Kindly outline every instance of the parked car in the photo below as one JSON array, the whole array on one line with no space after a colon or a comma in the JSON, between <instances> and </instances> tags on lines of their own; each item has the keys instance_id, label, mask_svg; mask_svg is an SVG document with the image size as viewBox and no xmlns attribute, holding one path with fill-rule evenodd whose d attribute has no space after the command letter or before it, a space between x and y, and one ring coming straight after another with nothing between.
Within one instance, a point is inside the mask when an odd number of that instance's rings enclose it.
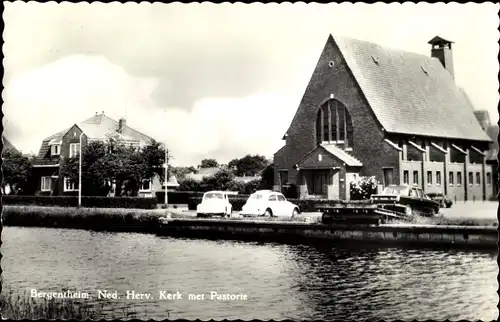
<instances>
[{"instance_id":1,"label":"parked car","mask_svg":"<svg viewBox=\"0 0 500 322\"><path fill-rule=\"evenodd\" d=\"M453 201L445 195L441 193L428 193L427 196L431 199L440 203L440 207L443 208L449 208L453 205Z\"/></svg>"},{"instance_id":2,"label":"parked car","mask_svg":"<svg viewBox=\"0 0 500 322\"><path fill-rule=\"evenodd\" d=\"M385 188L381 194L372 195L371 199L373 203L378 204L381 208L404 212L408 216L416 214L424 216L431 216L438 213L440 208L440 203L429 198L418 185L390 185Z\"/></svg>"},{"instance_id":3,"label":"parked car","mask_svg":"<svg viewBox=\"0 0 500 322\"><path fill-rule=\"evenodd\" d=\"M298 206L286 200L283 194L269 190L260 190L250 195L248 199L242 208L240 215L245 216L266 216L270 217L279 216L295 216L301 213Z\"/></svg>"},{"instance_id":4,"label":"parked car","mask_svg":"<svg viewBox=\"0 0 500 322\"><path fill-rule=\"evenodd\" d=\"M229 217L232 212L232 206L229 200L228 195L236 195L238 192L220 191L210 191L205 193L204 194L201 203L197 205L197 217L209 217L214 216Z\"/></svg>"}]
</instances>

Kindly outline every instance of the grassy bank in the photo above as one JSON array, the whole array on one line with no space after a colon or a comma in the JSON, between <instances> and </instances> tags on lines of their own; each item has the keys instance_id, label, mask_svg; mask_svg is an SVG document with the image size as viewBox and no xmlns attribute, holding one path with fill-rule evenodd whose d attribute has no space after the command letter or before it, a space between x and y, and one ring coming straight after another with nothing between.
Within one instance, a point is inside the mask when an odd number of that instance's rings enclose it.
<instances>
[{"instance_id":1,"label":"grassy bank","mask_svg":"<svg viewBox=\"0 0 500 322\"><path fill-rule=\"evenodd\" d=\"M109 208L80 208L58 207L28 206L3 206L3 223L7 226L27 226L72 228L115 231L138 232L155 232L159 217L166 217L168 213L172 219L194 219L193 215L187 214L175 209L153 209L149 210L137 209ZM436 217L414 217L406 221L395 221L391 223L429 225L487 226L498 226L497 218L451 218L440 215ZM315 215L300 215L294 218L289 216L283 217L257 217L247 218L236 215L229 219L234 220L300 222L321 223L321 216Z\"/></svg>"},{"instance_id":2,"label":"grassy bank","mask_svg":"<svg viewBox=\"0 0 500 322\"><path fill-rule=\"evenodd\" d=\"M2 319L6 319L19 320L23 319L32 320L38 319L57 320L89 320L114 319L149 319L146 312L142 315L123 307L119 307L120 303L114 302L108 302L105 311L104 303L90 303L85 299L61 299L31 298L27 293L22 296L15 293L11 290L2 289L0 296L1 310Z\"/></svg>"},{"instance_id":3,"label":"grassy bank","mask_svg":"<svg viewBox=\"0 0 500 322\"><path fill-rule=\"evenodd\" d=\"M166 210L158 209L147 210L137 209L107 208L81 208L59 207L27 206L4 206L2 215L3 219L3 223L7 226L24 226L47 227L75 228L101 230L140 232L152 231L158 222L158 218L166 215Z\"/></svg>"}]
</instances>

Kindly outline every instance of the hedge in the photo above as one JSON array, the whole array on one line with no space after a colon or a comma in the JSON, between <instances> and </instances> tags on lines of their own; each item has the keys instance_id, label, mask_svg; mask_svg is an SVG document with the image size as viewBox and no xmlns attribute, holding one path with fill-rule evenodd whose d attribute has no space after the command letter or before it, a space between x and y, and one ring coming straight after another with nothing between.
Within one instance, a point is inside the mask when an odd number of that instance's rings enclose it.
<instances>
[{"instance_id":1,"label":"hedge","mask_svg":"<svg viewBox=\"0 0 500 322\"><path fill-rule=\"evenodd\" d=\"M82 196L81 202L83 207L98 208L124 208L147 209L157 209L157 202L156 198L134 197L108 197L86 196ZM72 196L29 196L7 195L2 197L2 201L4 205L25 205L48 206L73 207L77 207L78 203L78 197Z\"/></svg>"},{"instance_id":2,"label":"hedge","mask_svg":"<svg viewBox=\"0 0 500 322\"><path fill-rule=\"evenodd\" d=\"M168 203L171 204L188 204L188 199L191 197L199 197L201 198L203 196L204 192L192 191L168 191ZM158 203L163 204L165 203L165 191L157 191L155 194Z\"/></svg>"},{"instance_id":3,"label":"hedge","mask_svg":"<svg viewBox=\"0 0 500 322\"><path fill-rule=\"evenodd\" d=\"M190 204L189 198L199 198L200 201L205 192L191 191L168 191L168 204ZM165 197L165 192L163 191L156 192L156 197L159 204L164 204L165 202L164 195ZM245 198L245 200L250 196L243 194L239 194L234 196L230 196L230 198Z\"/></svg>"},{"instance_id":4,"label":"hedge","mask_svg":"<svg viewBox=\"0 0 500 322\"><path fill-rule=\"evenodd\" d=\"M297 205L301 212L314 212L318 207L325 206L331 206L363 204L369 204L371 200L353 200L349 201L341 200L314 199L290 199L289 197L288 201ZM234 211L240 211L248 198L248 196L240 195L236 196L231 196L229 200L232 205ZM188 208L190 210L196 210L196 206L201 203L202 197L189 197Z\"/></svg>"}]
</instances>

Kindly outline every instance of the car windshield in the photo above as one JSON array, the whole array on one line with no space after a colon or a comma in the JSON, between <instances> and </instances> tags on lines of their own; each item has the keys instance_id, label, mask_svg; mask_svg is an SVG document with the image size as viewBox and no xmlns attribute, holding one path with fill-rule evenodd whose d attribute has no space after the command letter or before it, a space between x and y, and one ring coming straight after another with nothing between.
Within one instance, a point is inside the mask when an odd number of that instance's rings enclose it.
<instances>
[{"instance_id":1,"label":"car windshield","mask_svg":"<svg viewBox=\"0 0 500 322\"><path fill-rule=\"evenodd\" d=\"M383 194L390 195L407 195L408 193L408 188L404 186L388 186L390 187L386 187L383 191Z\"/></svg>"},{"instance_id":2,"label":"car windshield","mask_svg":"<svg viewBox=\"0 0 500 322\"><path fill-rule=\"evenodd\" d=\"M254 200L261 200L262 198L262 194L252 194L249 198L249 199Z\"/></svg>"},{"instance_id":3,"label":"car windshield","mask_svg":"<svg viewBox=\"0 0 500 322\"><path fill-rule=\"evenodd\" d=\"M223 199L223 194L219 193L209 193L205 194L204 200L205 199Z\"/></svg>"}]
</instances>

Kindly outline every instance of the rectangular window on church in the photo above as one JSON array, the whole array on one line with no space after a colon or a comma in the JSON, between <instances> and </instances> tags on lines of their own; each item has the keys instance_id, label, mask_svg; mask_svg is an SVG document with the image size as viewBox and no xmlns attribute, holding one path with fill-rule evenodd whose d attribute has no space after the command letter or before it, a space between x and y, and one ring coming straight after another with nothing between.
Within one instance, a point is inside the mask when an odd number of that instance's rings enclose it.
<instances>
[{"instance_id":1,"label":"rectangular window on church","mask_svg":"<svg viewBox=\"0 0 500 322\"><path fill-rule=\"evenodd\" d=\"M419 183L418 176L418 171L413 171L413 184L417 184Z\"/></svg>"},{"instance_id":2,"label":"rectangular window on church","mask_svg":"<svg viewBox=\"0 0 500 322\"><path fill-rule=\"evenodd\" d=\"M409 184L409 174L408 170L405 170L403 174L403 183L405 184Z\"/></svg>"}]
</instances>

